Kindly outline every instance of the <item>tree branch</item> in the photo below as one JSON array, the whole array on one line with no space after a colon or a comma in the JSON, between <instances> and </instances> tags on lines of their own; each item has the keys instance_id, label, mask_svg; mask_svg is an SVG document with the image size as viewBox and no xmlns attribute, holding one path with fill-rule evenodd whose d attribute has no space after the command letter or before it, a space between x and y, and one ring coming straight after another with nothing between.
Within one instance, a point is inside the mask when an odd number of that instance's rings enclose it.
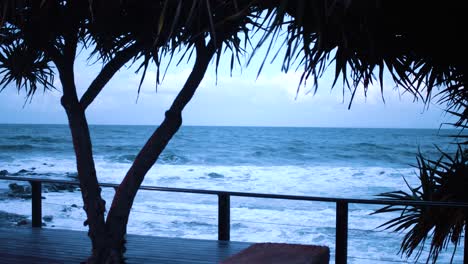
<instances>
[{"instance_id":1,"label":"tree branch","mask_svg":"<svg viewBox=\"0 0 468 264\"><path fill-rule=\"evenodd\" d=\"M137 55L142 45L134 44L133 45L117 53L103 68L97 76L90 85L80 100L80 105L81 103L83 109L86 109L93 101L117 71L123 66L132 58Z\"/></svg>"},{"instance_id":2,"label":"tree branch","mask_svg":"<svg viewBox=\"0 0 468 264\"><path fill-rule=\"evenodd\" d=\"M192 71L187 80L170 109L166 113L165 119L148 140L137 156L128 172L117 190L107 217L107 230L113 230L108 234L113 244L113 248L120 249L124 240L124 236L126 233L126 226L132 205L137 192L146 174L155 163L160 155L167 145L170 140L178 130L182 123L182 110L191 99L204 76L210 61L215 53L215 48L211 42L207 47L204 43L196 46L197 50L197 57Z\"/></svg>"},{"instance_id":3,"label":"tree branch","mask_svg":"<svg viewBox=\"0 0 468 264\"><path fill-rule=\"evenodd\" d=\"M55 54L56 58L55 62L58 70L63 90L63 94L61 102L66 112L71 133L73 145L75 153L77 168L84 208L87 218L84 225L89 225L89 230L88 235L92 242L93 256L97 254L105 246L106 236L104 211L105 213L105 202L101 196L101 189L98 183L92 151L92 147L88 124L84 111L79 102L74 79L74 60L75 58L73 48L76 48L76 44L73 40L65 43L67 52L63 54Z\"/></svg>"},{"instance_id":4,"label":"tree branch","mask_svg":"<svg viewBox=\"0 0 468 264\"><path fill-rule=\"evenodd\" d=\"M51 60L55 65L58 70L60 75L60 69L64 69L65 67L64 60L65 60L63 55L58 48L51 44L48 44L45 49L45 53Z\"/></svg>"},{"instance_id":5,"label":"tree branch","mask_svg":"<svg viewBox=\"0 0 468 264\"><path fill-rule=\"evenodd\" d=\"M216 49L214 41L210 41L205 47L204 39L201 38L196 41L195 46L196 47L197 59L195 63L194 68L186 83L182 89L174 100L168 112L180 113L192 98L195 92L198 87L199 83L205 74L206 68L204 70L200 80L195 81L198 81L197 85L190 85L190 82L195 80L191 80L198 77L196 73L198 71L195 67L200 67L201 61L205 58L209 58L207 64L203 66L207 67L209 62L214 54ZM194 76L191 75L194 74Z\"/></svg>"}]
</instances>

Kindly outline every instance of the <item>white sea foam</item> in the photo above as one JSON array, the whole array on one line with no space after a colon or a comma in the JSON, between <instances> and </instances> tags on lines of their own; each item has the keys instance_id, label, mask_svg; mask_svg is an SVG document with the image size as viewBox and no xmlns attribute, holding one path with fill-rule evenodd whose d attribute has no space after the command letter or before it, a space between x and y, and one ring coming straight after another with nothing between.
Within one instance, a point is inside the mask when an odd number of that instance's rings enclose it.
<instances>
[{"instance_id":1,"label":"white sea foam","mask_svg":"<svg viewBox=\"0 0 468 264\"><path fill-rule=\"evenodd\" d=\"M351 197L373 196L382 190L392 191L398 189L405 188L403 177L407 178L410 183L417 184L417 179L413 175L413 168L355 167L307 166L217 166L195 165L157 165L150 170L143 183L145 185L152 185L178 187L206 189L220 189L227 190L294 194ZM124 164L108 164L98 162L97 166L100 182L120 182L130 165Z\"/></svg>"},{"instance_id":2,"label":"white sea foam","mask_svg":"<svg viewBox=\"0 0 468 264\"><path fill-rule=\"evenodd\" d=\"M207 189L318 196L355 197L371 198L379 192L392 191L405 188L403 176L416 185L417 181L412 168L354 167L308 166L229 166L157 165L148 174L144 181L143 185L165 186L185 188ZM334 251L335 229L335 204L319 202L293 201L231 197L231 240L258 242L283 242L328 245ZM217 239L217 197L209 195L185 194L148 191L140 191L136 198L128 226L128 233L151 235L209 239ZM349 206L349 263L387 263L403 260L397 254L402 235L390 233L376 228L393 217L389 214L369 215L379 206L357 205ZM61 228L79 230L87 230L83 225L85 218L80 192L58 192L43 193L43 215L53 215L53 220L47 224L47 228ZM45 161L29 164L25 169L35 168L34 172L46 177L57 177L62 173L70 172L71 162L65 160L59 162ZM119 182L130 165L114 163L110 165L102 160L97 160L97 171L101 182ZM16 199L4 199L2 203L2 211L30 215L30 200ZM114 192L113 188L103 188L103 197L110 204ZM3 189L7 188L8 182L0 181L0 185ZM14 172L13 168L20 169L11 164L10 170ZM459 253L457 259L462 258Z\"/></svg>"}]
</instances>

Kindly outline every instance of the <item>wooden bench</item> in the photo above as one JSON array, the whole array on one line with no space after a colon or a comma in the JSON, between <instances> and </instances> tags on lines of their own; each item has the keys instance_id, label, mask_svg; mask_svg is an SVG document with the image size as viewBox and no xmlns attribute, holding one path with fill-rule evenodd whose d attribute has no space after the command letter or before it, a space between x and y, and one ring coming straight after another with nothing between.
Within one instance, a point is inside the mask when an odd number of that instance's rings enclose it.
<instances>
[{"instance_id":1,"label":"wooden bench","mask_svg":"<svg viewBox=\"0 0 468 264\"><path fill-rule=\"evenodd\" d=\"M277 243L258 243L252 245L245 249L221 262L221 264L329 264L330 252L328 247L323 246Z\"/></svg>"}]
</instances>

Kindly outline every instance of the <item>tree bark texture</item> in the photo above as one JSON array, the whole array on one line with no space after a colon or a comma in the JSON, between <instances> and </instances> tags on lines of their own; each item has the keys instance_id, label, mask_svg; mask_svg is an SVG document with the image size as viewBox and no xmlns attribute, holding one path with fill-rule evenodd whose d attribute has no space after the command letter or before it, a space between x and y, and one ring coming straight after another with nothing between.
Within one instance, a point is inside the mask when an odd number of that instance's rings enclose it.
<instances>
[{"instance_id":1,"label":"tree bark texture","mask_svg":"<svg viewBox=\"0 0 468 264\"><path fill-rule=\"evenodd\" d=\"M58 67L60 77L63 88L63 94L61 102L67 114L68 120L73 142L76 158L78 175L85 210L87 217L85 224L89 225L89 230L88 234L92 242L93 254L100 251L101 248L105 247L105 223L104 219L105 206L105 202L101 197L101 189L98 184L92 151L92 147L87 120L83 109L78 100L74 79L73 66L73 60L64 60Z\"/></svg>"},{"instance_id":2,"label":"tree bark texture","mask_svg":"<svg viewBox=\"0 0 468 264\"><path fill-rule=\"evenodd\" d=\"M146 174L155 163L160 155L182 124L182 111L193 96L204 76L210 61L215 53L215 48L210 41L207 46L203 43L196 46L197 52L196 60L192 71L182 89L165 115L165 119L155 131L138 154L127 174L117 190L107 217L106 225L111 239L112 247L114 252L123 255L125 250L124 246L126 230L126 227L133 202L138 190L142 183Z\"/></svg>"}]
</instances>

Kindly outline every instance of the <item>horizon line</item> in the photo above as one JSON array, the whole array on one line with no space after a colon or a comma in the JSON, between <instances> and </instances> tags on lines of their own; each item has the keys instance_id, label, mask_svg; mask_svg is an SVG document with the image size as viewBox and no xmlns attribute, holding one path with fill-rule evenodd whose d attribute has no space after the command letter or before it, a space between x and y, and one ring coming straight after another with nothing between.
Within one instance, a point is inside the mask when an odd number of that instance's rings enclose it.
<instances>
[{"instance_id":1,"label":"horizon line","mask_svg":"<svg viewBox=\"0 0 468 264\"><path fill-rule=\"evenodd\" d=\"M325 128L348 129L426 129L439 130L450 129L457 130L457 128L444 128L442 123L438 128L432 127L377 127L379 126L373 127L361 127L357 126L355 127L347 126L349 127L343 126L298 126L276 125L209 125L183 124L182 127L246 127L269 128ZM0 125L53 125L68 126L68 123L0 123ZM157 126L159 125L153 124L88 124L91 126Z\"/></svg>"}]
</instances>

